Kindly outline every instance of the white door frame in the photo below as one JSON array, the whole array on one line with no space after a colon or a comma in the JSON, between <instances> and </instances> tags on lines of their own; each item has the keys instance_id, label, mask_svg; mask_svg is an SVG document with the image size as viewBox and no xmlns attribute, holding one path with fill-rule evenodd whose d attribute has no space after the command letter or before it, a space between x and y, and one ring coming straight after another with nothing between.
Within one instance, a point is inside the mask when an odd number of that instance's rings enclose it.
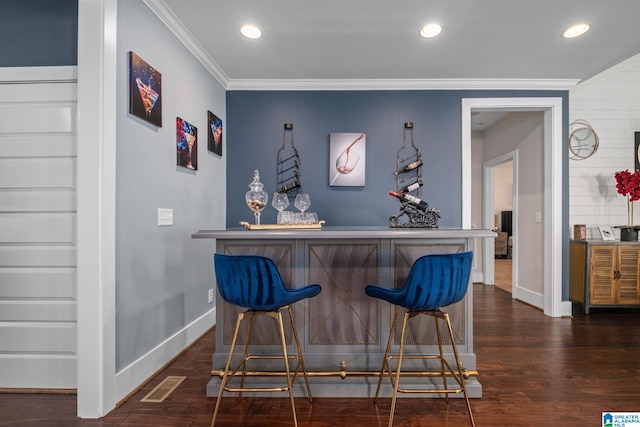
<instances>
[{"instance_id":1,"label":"white door frame","mask_svg":"<svg viewBox=\"0 0 640 427\"><path fill-rule=\"evenodd\" d=\"M78 74L77 167L77 266L78 362L77 415L82 418L99 418L111 411L116 405L115 382L116 378L115 289L115 216L116 131L117 57L116 51L117 31L117 0L78 0Z\"/></svg>"},{"instance_id":2,"label":"white door frame","mask_svg":"<svg viewBox=\"0 0 640 427\"><path fill-rule=\"evenodd\" d=\"M558 317L571 314L571 302L562 300L562 198L563 194L562 181L562 119L562 97L526 97L522 98L463 98L462 104L462 228L471 228L471 109L482 109L532 111L542 111L544 116L544 214L543 218L544 238L544 313L549 316Z\"/></svg>"},{"instance_id":3,"label":"white door frame","mask_svg":"<svg viewBox=\"0 0 640 427\"><path fill-rule=\"evenodd\" d=\"M495 167L510 161L513 162L513 180L512 201L513 205L512 228L514 237L512 241L517 242L518 206L518 150L516 149L483 163L483 228L490 229L494 226L494 209ZM482 263L485 281L485 284L495 285L495 263L494 242L490 239L484 239L483 244L483 258ZM517 283L517 249L514 245L512 249L512 281L511 285L512 291L512 298L518 298L517 294L517 290L514 284Z\"/></svg>"}]
</instances>

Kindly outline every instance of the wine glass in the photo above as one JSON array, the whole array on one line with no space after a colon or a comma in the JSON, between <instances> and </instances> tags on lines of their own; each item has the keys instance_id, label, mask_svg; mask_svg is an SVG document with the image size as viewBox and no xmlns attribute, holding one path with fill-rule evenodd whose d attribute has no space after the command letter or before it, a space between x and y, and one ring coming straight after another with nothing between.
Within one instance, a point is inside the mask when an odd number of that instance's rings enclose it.
<instances>
[{"instance_id":1,"label":"wine glass","mask_svg":"<svg viewBox=\"0 0 640 427\"><path fill-rule=\"evenodd\" d=\"M303 214L305 210L309 208L311 204L309 194L305 193L301 193L297 194L295 199L294 206L298 209L299 209Z\"/></svg>"},{"instance_id":2,"label":"wine glass","mask_svg":"<svg viewBox=\"0 0 640 427\"><path fill-rule=\"evenodd\" d=\"M288 197L286 193L283 193L275 192L273 196L272 202L272 206L279 212L281 212L289 206L289 201Z\"/></svg>"}]
</instances>

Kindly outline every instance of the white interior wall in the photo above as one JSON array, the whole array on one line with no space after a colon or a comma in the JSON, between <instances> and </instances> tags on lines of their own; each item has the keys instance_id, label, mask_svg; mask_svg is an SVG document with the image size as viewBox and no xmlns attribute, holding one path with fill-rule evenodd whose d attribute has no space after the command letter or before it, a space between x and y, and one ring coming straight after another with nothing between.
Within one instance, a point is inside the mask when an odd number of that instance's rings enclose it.
<instances>
[{"instance_id":1,"label":"white interior wall","mask_svg":"<svg viewBox=\"0 0 640 427\"><path fill-rule=\"evenodd\" d=\"M569 112L570 122L579 119L588 120L599 137L600 145L596 153L587 159L578 161L569 160L569 226L576 224L587 224L587 238L600 238L597 226L608 226L623 225L627 224L627 210L626 199L616 192L614 172L626 169L634 170L634 132L640 130L640 55L637 55L576 86L569 94ZM640 224L640 209L635 209L634 225Z\"/></svg>"},{"instance_id":2,"label":"white interior wall","mask_svg":"<svg viewBox=\"0 0 640 427\"><path fill-rule=\"evenodd\" d=\"M501 212L504 211L513 210L513 162L511 161L499 166L494 169L494 215L500 216ZM499 216L497 220L501 220Z\"/></svg>"}]
</instances>

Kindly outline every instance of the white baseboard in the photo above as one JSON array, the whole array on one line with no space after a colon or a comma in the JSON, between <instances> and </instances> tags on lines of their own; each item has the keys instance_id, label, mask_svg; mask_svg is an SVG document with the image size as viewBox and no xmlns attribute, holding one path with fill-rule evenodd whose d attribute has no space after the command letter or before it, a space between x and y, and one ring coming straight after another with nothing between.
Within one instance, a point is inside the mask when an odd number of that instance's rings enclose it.
<instances>
[{"instance_id":1,"label":"white baseboard","mask_svg":"<svg viewBox=\"0 0 640 427\"><path fill-rule=\"evenodd\" d=\"M544 295L540 294L521 287L516 286L514 298L533 306L544 310Z\"/></svg>"},{"instance_id":2,"label":"white baseboard","mask_svg":"<svg viewBox=\"0 0 640 427\"><path fill-rule=\"evenodd\" d=\"M473 272L472 277L472 282L475 283L484 283L484 276L483 272Z\"/></svg>"},{"instance_id":3,"label":"white baseboard","mask_svg":"<svg viewBox=\"0 0 640 427\"><path fill-rule=\"evenodd\" d=\"M183 350L201 336L216 323L216 308L209 311L166 340L131 364L116 374L115 401L118 402L124 398L143 383Z\"/></svg>"}]
</instances>

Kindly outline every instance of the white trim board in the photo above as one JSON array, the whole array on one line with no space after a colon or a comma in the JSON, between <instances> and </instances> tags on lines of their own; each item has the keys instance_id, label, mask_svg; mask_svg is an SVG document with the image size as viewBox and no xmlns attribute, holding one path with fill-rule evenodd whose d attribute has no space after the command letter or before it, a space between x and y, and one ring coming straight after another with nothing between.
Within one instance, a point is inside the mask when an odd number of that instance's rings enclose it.
<instances>
[{"instance_id":1,"label":"white trim board","mask_svg":"<svg viewBox=\"0 0 640 427\"><path fill-rule=\"evenodd\" d=\"M533 97L529 98L466 98L462 100L462 202L462 228L470 228L471 222L471 109L515 110L520 111L542 111L544 115L544 214L543 219L544 231L544 313L549 316L556 317L571 315L571 301L562 301L562 198L563 194L562 181L562 151L564 147L562 140L562 97Z\"/></svg>"},{"instance_id":2,"label":"white trim board","mask_svg":"<svg viewBox=\"0 0 640 427\"><path fill-rule=\"evenodd\" d=\"M209 329L216 324L216 308L215 307L164 341L134 362L116 374L116 402L123 399L158 371L158 367L163 367L186 348L199 338Z\"/></svg>"}]
</instances>

